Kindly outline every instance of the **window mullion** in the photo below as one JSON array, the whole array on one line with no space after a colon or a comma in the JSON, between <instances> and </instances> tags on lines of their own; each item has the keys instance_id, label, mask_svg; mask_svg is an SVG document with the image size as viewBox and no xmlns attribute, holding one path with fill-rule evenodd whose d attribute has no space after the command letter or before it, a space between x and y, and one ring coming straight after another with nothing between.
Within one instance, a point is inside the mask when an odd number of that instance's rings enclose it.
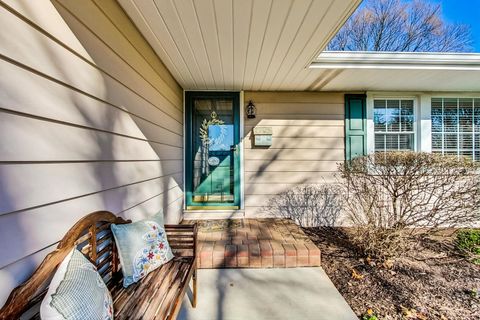
<instances>
[{"instance_id":1,"label":"window mullion","mask_svg":"<svg viewBox=\"0 0 480 320\"><path fill-rule=\"evenodd\" d=\"M473 157L474 161L476 161L480 160L480 159L477 159L476 154L476 144L475 146L476 141L476 137L475 132L476 134L475 127L475 109L476 105L475 102L476 100L472 98L472 149Z\"/></svg>"},{"instance_id":2,"label":"window mullion","mask_svg":"<svg viewBox=\"0 0 480 320\"><path fill-rule=\"evenodd\" d=\"M457 157L459 160L460 156L460 120L460 115L459 102L459 98L457 98L457 118L457 146L456 144L457 152Z\"/></svg>"},{"instance_id":3,"label":"window mullion","mask_svg":"<svg viewBox=\"0 0 480 320\"><path fill-rule=\"evenodd\" d=\"M444 103L445 101L443 97L442 99L442 134L441 132L442 138L442 155L445 155L445 118Z\"/></svg>"},{"instance_id":4,"label":"window mullion","mask_svg":"<svg viewBox=\"0 0 480 320\"><path fill-rule=\"evenodd\" d=\"M389 131L388 120L387 122L388 117L387 114L388 110L387 106L388 104L388 100L385 100L385 118L386 116L385 127L384 144L384 152L388 151L387 150L387 134Z\"/></svg>"}]
</instances>

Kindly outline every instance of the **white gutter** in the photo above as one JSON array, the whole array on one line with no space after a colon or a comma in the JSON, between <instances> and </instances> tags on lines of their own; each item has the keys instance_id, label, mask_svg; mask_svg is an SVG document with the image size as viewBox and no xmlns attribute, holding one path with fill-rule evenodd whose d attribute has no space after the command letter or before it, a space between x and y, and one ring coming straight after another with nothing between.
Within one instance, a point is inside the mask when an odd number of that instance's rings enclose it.
<instances>
[{"instance_id":1,"label":"white gutter","mask_svg":"<svg viewBox=\"0 0 480 320\"><path fill-rule=\"evenodd\" d=\"M418 52L410 53L388 52L361 52L339 51L327 51L319 54L309 67L310 68L335 69L398 69L437 70L461 70L480 71L480 54L474 53L428 53Z\"/></svg>"}]
</instances>

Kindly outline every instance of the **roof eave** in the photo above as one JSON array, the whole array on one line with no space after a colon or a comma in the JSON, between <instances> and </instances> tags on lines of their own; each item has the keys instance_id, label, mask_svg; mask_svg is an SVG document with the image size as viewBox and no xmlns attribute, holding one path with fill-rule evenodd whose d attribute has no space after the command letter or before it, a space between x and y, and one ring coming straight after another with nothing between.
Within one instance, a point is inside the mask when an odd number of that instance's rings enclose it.
<instances>
[{"instance_id":1,"label":"roof eave","mask_svg":"<svg viewBox=\"0 0 480 320\"><path fill-rule=\"evenodd\" d=\"M407 53L389 52L360 52L328 51L319 54L315 60L311 63L310 68L335 69L395 69L410 70L414 69L423 70L464 70L480 71L480 54L472 53L437 53L411 52Z\"/></svg>"}]
</instances>

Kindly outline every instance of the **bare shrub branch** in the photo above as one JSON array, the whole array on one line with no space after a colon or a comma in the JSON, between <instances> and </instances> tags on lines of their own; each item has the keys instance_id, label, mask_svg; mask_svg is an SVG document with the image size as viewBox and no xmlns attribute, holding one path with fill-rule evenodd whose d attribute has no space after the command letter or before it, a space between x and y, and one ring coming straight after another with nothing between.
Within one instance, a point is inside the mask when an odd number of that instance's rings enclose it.
<instances>
[{"instance_id":1,"label":"bare shrub branch","mask_svg":"<svg viewBox=\"0 0 480 320\"><path fill-rule=\"evenodd\" d=\"M323 185L303 185L297 186L278 195L271 199L264 210L265 211L277 217L290 218L296 223L303 227L328 226L334 226L337 222L342 209L342 199L340 186L332 184L325 184Z\"/></svg>"},{"instance_id":2,"label":"bare shrub branch","mask_svg":"<svg viewBox=\"0 0 480 320\"><path fill-rule=\"evenodd\" d=\"M344 207L349 220L355 230L355 241L367 254L384 257L397 255L406 249L406 238L419 231L428 232L443 227L463 227L478 224L480 220L480 184L479 165L466 158L449 157L427 153L403 152L386 152L373 154L358 158L339 166L342 178L345 198Z\"/></svg>"}]
</instances>

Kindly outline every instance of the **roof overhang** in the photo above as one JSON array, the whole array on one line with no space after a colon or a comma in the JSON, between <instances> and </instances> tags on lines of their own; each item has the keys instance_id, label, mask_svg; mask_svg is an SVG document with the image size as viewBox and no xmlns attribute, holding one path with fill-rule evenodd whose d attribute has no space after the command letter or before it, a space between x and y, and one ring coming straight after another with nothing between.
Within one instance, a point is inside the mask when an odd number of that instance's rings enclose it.
<instances>
[{"instance_id":1,"label":"roof overhang","mask_svg":"<svg viewBox=\"0 0 480 320\"><path fill-rule=\"evenodd\" d=\"M422 53L374 52L347 52L329 51L320 53L310 66L310 68L331 69L400 69L405 70L409 69L420 70L463 70L480 71L480 54L462 53Z\"/></svg>"},{"instance_id":2,"label":"roof overhang","mask_svg":"<svg viewBox=\"0 0 480 320\"><path fill-rule=\"evenodd\" d=\"M193 90L336 91L473 91L480 92L480 54L452 53L337 52L321 52L362 0L186 0L182 1L162 0L118 0L121 5L182 87L187 90Z\"/></svg>"},{"instance_id":3,"label":"roof overhang","mask_svg":"<svg viewBox=\"0 0 480 320\"><path fill-rule=\"evenodd\" d=\"M309 90L336 91L463 91L473 91L480 92L480 54L470 53L414 53L378 52L323 52L310 64L310 69L317 70L318 78L311 86Z\"/></svg>"}]
</instances>

